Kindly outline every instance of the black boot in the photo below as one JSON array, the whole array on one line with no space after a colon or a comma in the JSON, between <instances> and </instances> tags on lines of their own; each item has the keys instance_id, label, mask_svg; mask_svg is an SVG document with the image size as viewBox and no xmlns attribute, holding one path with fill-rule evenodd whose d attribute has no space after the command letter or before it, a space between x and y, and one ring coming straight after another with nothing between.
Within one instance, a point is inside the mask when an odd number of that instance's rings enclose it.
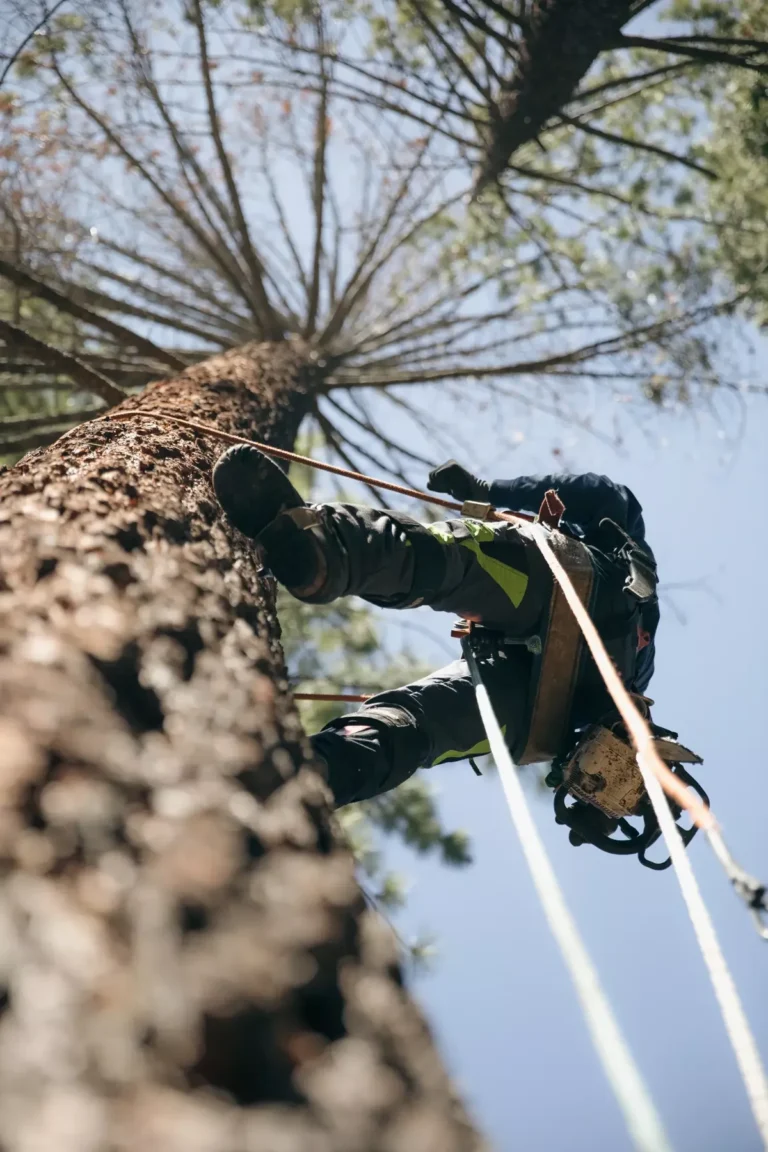
<instances>
[{"instance_id":1,"label":"black boot","mask_svg":"<svg viewBox=\"0 0 768 1152\"><path fill-rule=\"evenodd\" d=\"M324 556L313 533L306 531L290 516L291 511L306 507L304 500L283 471L261 451L247 445L235 445L224 452L215 465L213 472L213 484L216 495L227 516L239 530L263 546L267 565L279 582L298 592L314 591L323 581L325 570Z\"/></svg>"}]
</instances>

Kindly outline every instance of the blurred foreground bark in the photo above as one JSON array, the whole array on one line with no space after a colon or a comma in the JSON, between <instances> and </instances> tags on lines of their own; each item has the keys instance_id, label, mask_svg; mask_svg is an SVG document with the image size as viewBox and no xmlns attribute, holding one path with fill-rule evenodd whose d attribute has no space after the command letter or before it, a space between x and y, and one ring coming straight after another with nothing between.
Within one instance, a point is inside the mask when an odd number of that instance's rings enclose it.
<instances>
[{"instance_id":1,"label":"blurred foreground bark","mask_svg":"<svg viewBox=\"0 0 768 1152\"><path fill-rule=\"evenodd\" d=\"M123 423L88 422L48 449L34 452L0 478L0 1068L0 1148L10 1152L344 1152L473 1152L482 1145L457 1100L421 1018L403 988L391 935L365 907L355 882L352 859L333 839L323 783L304 762L307 748L286 691L271 582L260 576L251 546L220 516L208 478L221 443L170 425L140 419ZM310 401L314 373L295 344L245 346L154 385L124 406L157 407L289 447Z\"/></svg>"}]
</instances>

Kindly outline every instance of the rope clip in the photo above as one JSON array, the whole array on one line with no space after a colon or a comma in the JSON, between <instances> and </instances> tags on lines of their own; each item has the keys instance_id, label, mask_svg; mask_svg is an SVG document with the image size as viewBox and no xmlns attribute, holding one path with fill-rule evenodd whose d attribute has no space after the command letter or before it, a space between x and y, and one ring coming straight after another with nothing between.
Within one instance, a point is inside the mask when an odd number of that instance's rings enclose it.
<instances>
[{"instance_id":1,"label":"rope clip","mask_svg":"<svg viewBox=\"0 0 768 1152\"><path fill-rule=\"evenodd\" d=\"M768 903L766 903L766 886L748 873L737 866L735 874L730 877L735 892L747 905L758 935L764 940L768 940Z\"/></svg>"}]
</instances>

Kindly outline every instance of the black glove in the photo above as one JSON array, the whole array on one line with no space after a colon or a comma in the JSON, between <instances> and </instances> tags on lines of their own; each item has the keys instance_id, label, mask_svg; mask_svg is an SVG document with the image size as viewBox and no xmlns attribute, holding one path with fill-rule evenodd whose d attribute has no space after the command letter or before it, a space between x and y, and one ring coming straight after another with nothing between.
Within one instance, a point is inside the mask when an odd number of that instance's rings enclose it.
<instances>
[{"instance_id":1,"label":"black glove","mask_svg":"<svg viewBox=\"0 0 768 1152\"><path fill-rule=\"evenodd\" d=\"M490 502L490 483L478 478L454 460L450 460L430 471L427 486L428 490L449 494L462 503L468 500L482 502Z\"/></svg>"}]
</instances>

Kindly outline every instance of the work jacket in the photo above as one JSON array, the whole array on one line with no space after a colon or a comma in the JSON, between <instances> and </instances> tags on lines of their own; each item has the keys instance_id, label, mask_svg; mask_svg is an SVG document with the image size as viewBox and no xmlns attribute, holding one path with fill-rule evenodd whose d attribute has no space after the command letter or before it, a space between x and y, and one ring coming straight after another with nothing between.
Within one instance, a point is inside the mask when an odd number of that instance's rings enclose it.
<instances>
[{"instance_id":1,"label":"work jacket","mask_svg":"<svg viewBox=\"0 0 768 1152\"><path fill-rule=\"evenodd\" d=\"M555 489L565 505L563 527L572 535L595 547L601 547L599 525L602 519L607 518L619 525L647 554L655 565L655 560L646 539L641 505L629 488L596 473L574 474L562 473L492 481L489 499L494 506L504 509L537 514L547 489ZM645 693L654 671L655 653L655 635L659 621L658 598L643 605L641 616L641 627L650 637L649 643L637 652L633 682L629 687L636 692Z\"/></svg>"}]
</instances>

